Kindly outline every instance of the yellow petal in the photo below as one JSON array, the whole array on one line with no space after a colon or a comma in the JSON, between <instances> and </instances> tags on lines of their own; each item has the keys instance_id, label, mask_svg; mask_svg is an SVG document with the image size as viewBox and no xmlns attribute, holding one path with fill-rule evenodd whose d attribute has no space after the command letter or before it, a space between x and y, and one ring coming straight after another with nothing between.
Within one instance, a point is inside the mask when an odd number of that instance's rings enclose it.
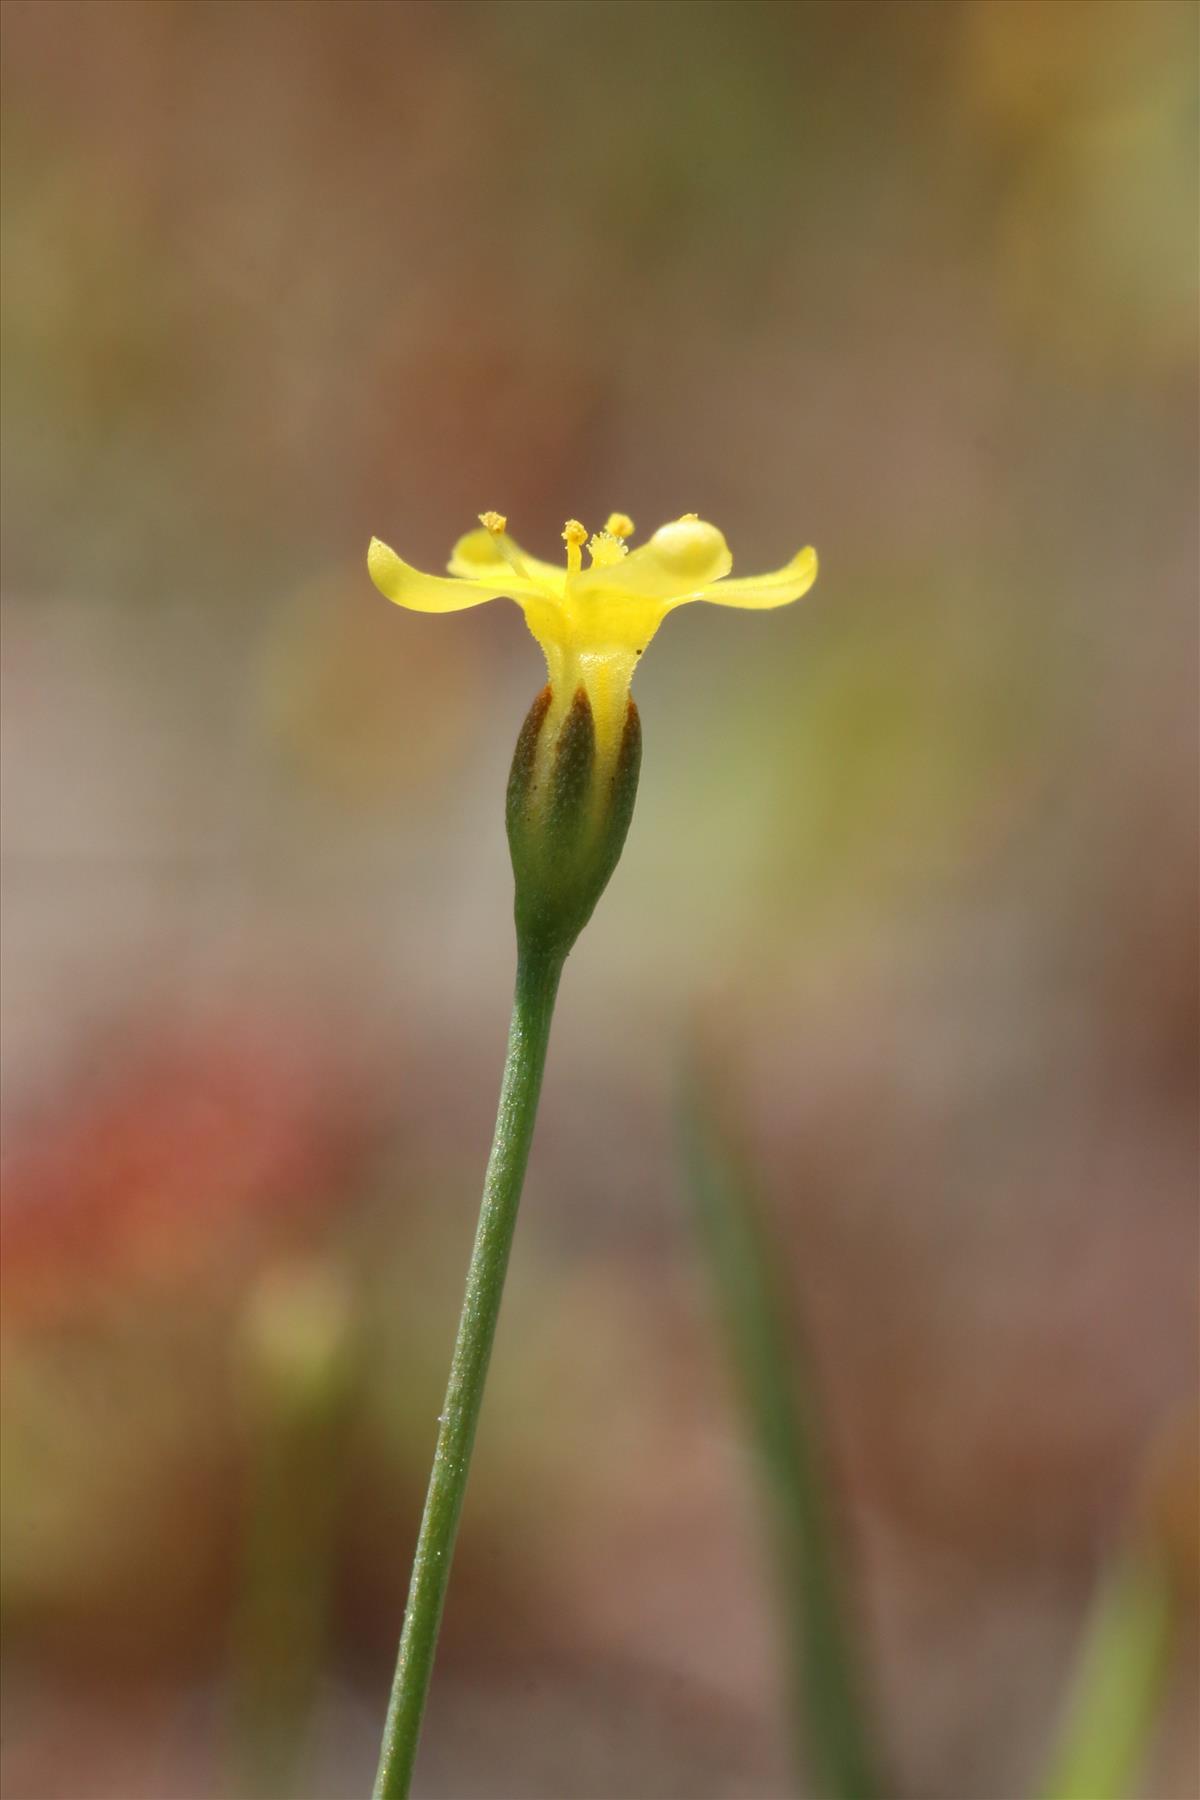
<instances>
[{"instance_id":1,"label":"yellow petal","mask_svg":"<svg viewBox=\"0 0 1200 1800\"><path fill-rule=\"evenodd\" d=\"M515 581L511 571L506 568L507 582L498 582L488 579L445 578L426 575L407 565L388 546L373 537L368 550L368 571L376 587L389 600L410 610L437 613L466 609L511 592Z\"/></svg>"},{"instance_id":2,"label":"yellow petal","mask_svg":"<svg viewBox=\"0 0 1200 1800\"><path fill-rule=\"evenodd\" d=\"M818 564L816 552L810 547L802 550L783 568L764 575L736 580L723 579L686 598L747 609L768 609L787 604L803 596L813 584L817 576Z\"/></svg>"},{"instance_id":3,"label":"yellow petal","mask_svg":"<svg viewBox=\"0 0 1200 1800\"><path fill-rule=\"evenodd\" d=\"M451 575L461 578L496 582L496 592L514 594L514 581L519 584L524 576L524 585L519 585L519 592L543 592L557 597L562 591L566 572L564 567L543 562L529 555L506 534L496 534L487 529L479 529L462 536L454 546L448 565Z\"/></svg>"},{"instance_id":4,"label":"yellow petal","mask_svg":"<svg viewBox=\"0 0 1200 1800\"><path fill-rule=\"evenodd\" d=\"M733 561L724 537L717 528L696 518L683 518L662 527L644 545L613 565L594 567L572 578L571 591L582 598L602 595L671 602L695 596L699 591L728 573Z\"/></svg>"}]
</instances>

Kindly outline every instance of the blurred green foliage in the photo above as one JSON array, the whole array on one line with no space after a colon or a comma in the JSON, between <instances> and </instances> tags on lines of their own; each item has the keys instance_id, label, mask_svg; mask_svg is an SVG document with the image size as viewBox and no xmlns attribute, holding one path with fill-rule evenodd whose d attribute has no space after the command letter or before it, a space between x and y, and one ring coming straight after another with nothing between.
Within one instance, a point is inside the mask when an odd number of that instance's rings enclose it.
<instances>
[{"instance_id":1,"label":"blurred green foliage","mask_svg":"<svg viewBox=\"0 0 1200 1800\"><path fill-rule=\"evenodd\" d=\"M761 1489L773 1598L778 1614L801 1785L808 1763L815 1769L816 1792L840 1800L869 1800L878 1792L878 1747L864 1699L864 1678L846 1586L848 1570L815 1376L787 1321L788 1301L779 1284L776 1250L756 1213L748 1173L732 1146L710 1083L693 1072L681 1104L682 1150L697 1236L714 1298L716 1321L726 1340L738 1405Z\"/></svg>"}]
</instances>

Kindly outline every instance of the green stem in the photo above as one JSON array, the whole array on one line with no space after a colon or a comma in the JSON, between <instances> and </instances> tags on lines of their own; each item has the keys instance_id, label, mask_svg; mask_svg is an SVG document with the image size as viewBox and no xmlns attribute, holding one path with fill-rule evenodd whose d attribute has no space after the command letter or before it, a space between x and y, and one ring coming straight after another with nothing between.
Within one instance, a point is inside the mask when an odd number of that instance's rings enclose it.
<instances>
[{"instance_id":1,"label":"green stem","mask_svg":"<svg viewBox=\"0 0 1200 1800\"><path fill-rule=\"evenodd\" d=\"M512 1019L492 1149L485 1178L482 1204L414 1563L373 1800L407 1800L435 1653L452 1558L538 1104L553 1011L564 956L557 950L534 950L519 955Z\"/></svg>"}]
</instances>

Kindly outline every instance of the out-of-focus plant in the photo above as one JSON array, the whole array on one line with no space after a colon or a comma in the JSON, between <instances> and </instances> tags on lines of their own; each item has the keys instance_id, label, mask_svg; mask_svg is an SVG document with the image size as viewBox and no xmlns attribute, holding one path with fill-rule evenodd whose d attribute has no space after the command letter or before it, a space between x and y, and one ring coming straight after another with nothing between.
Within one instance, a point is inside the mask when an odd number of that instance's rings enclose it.
<instances>
[{"instance_id":1,"label":"out-of-focus plant","mask_svg":"<svg viewBox=\"0 0 1200 1800\"><path fill-rule=\"evenodd\" d=\"M247 1301L238 1347L238 1383L247 1432L249 1480L242 1579L234 1625L231 1674L230 1756L233 1788L251 1800L283 1800L294 1791L315 1706L324 1642L334 1523L340 1491L341 1449L356 1362L350 1292L333 1268L314 1264L276 1268L263 1277Z\"/></svg>"},{"instance_id":2,"label":"out-of-focus plant","mask_svg":"<svg viewBox=\"0 0 1200 1800\"><path fill-rule=\"evenodd\" d=\"M1127 1793L1152 1729L1169 1662L1174 1610L1169 1580L1159 1557L1130 1552L1105 1574L1079 1661L1062 1731L1041 1791L1042 1800L1121 1800Z\"/></svg>"},{"instance_id":3,"label":"out-of-focus plant","mask_svg":"<svg viewBox=\"0 0 1200 1800\"><path fill-rule=\"evenodd\" d=\"M1040 1800L1121 1800L1130 1793L1148 1750L1166 1692L1181 1630L1195 1621L1200 1587L1200 1542L1196 1531L1200 1507L1200 1445L1195 1418L1182 1429L1166 1433L1151 1456L1128 1540L1102 1575L1055 1744L1040 1791Z\"/></svg>"},{"instance_id":4,"label":"out-of-focus plant","mask_svg":"<svg viewBox=\"0 0 1200 1800\"><path fill-rule=\"evenodd\" d=\"M629 553L632 520L615 513L595 536L574 519L565 525L566 568L529 557L508 534L506 518L491 512L453 548L447 577L422 575L376 539L371 542L367 566L386 598L420 612L454 612L503 595L515 599L546 658L548 682L530 709L516 746L507 793L507 827L514 872L518 959L513 1014L494 1139L414 1564L376 1785L377 1800L401 1800L408 1795L538 1102L555 1000L565 959L596 905L621 854L634 806L641 760L641 727L629 690L638 660L667 613L690 601L707 601L751 609L777 608L805 594L816 576L816 554L807 548L773 575L731 580L732 557L720 530L690 514L660 528L643 547Z\"/></svg>"},{"instance_id":5,"label":"out-of-focus plant","mask_svg":"<svg viewBox=\"0 0 1200 1800\"><path fill-rule=\"evenodd\" d=\"M871 1800L879 1789L880 1740L864 1700L861 1658L843 1588L844 1570L829 1463L812 1369L787 1319L791 1308L778 1279L780 1260L760 1218L748 1169L709 1084L693 1072L686 1082L681 1113L684 1161L698 1237L729 1355L737 1398L760 1478L766 1537L775 1584L800 1790L809 1764L829 1800ZM1194 1519L1200 1490L1194 1431L1188 1430L1188 1456L1171 1444L1148 1473L1146 1502L1128 1543L1105 1570L1072 1680L1060 1733L1038 1793L1039 1800L1122 1800L1130 1793L1158 1719L1182 1617L1194 1616L1200 1566Z\"/></svg>"},{"instance_id":6,"label":"out-of-focus plant","mask_svg":"<svg viewBox=\"0 0 1200 1800\"><path fill-rule=\"evenodd\" d=\"M798 1781L809 1767L829 1800L870 1800L879 1790L875 1731L866 1706L860 1658L842 1586L844 1564L814 1373L787 1321L791 1308L780 1287L778 1261L759 1217L746 1164L722 1123L711 1086L694 1074L687 1081L681 1111L684 1158L698 1239L728 1352L745 1430L756 1464L775 1594Z\"/></svg>"}]
</instances>

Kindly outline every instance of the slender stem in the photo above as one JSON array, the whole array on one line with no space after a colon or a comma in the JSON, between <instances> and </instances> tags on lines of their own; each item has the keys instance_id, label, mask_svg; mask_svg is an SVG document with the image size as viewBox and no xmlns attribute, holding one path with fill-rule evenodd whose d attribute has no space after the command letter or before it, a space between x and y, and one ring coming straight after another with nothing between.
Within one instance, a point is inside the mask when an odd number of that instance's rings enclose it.
<instances>
[{"instance_id":1,"label":"slender stem","mask_svg":"<svg viewBox=\"0 0 1200 1800\"><path fill-rule=\"evenodd\" d=\"M374 1795L375 1800L407 1800L434 1658L455 1541L534 1126L562 960L559 952L533 951L519 956L513 1010L493 1144L484 1183L483 1198L424 1512L419 1533Z\"/></svg>"}]
</instances>

